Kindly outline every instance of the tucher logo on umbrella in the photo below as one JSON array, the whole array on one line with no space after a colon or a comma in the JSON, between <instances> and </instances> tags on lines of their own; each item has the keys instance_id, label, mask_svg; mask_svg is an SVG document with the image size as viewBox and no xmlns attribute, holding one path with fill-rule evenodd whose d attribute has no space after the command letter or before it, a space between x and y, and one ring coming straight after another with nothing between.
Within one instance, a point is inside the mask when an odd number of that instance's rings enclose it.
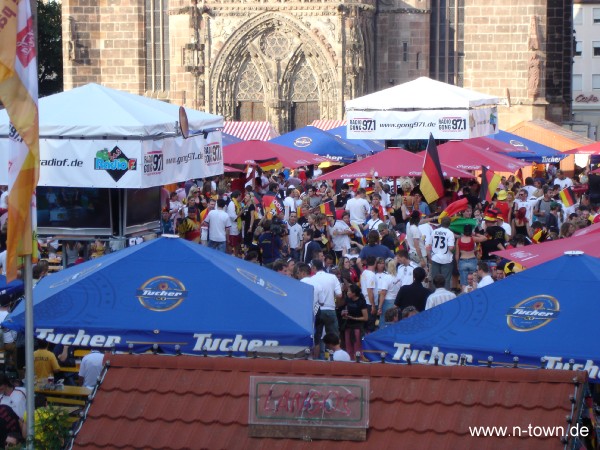
<instances>
[{"instance_id":1,"label":"tucher logo on umbrella","mask_svg":"<svg viewBox=\"0 0 600 450\"><path fill-rule=\"evenodd\" d=\"M143 306L148 309L154 311L162 312L171 310L178 306L187 297L188 292L182 282L175 278L168 276L158 276L146 281L136 292L136 295Z\"/></svg>"},{"instance_id":2,"label":"tucher logo on umbrella","mask_svg":"<svg viewBox=\"0 0 600 450\"><path fill-rule=\"evenodd\" d=\"M509 327L516 331L532 331L540 328L546 325L558 317L560 310L558 299L549 295L537 295L528 298L520 302L515 306L509 309L507 313L507 322Z\"/></svg>"},{"instance_id":3,"label":"tucher logo on umbrella","mask_svg":"<svg viewBox=\"0 0 600 450\"><path fill-rule=\"evenodd\" d=\"M132 170L137 170L137 159L131 159L126 156L118 146L115 146L112 150L104 149L97 152L94 161L94 170L104 170L112 177L115 182L118 182L127 171Z\"/></svg>"}]
</instances>

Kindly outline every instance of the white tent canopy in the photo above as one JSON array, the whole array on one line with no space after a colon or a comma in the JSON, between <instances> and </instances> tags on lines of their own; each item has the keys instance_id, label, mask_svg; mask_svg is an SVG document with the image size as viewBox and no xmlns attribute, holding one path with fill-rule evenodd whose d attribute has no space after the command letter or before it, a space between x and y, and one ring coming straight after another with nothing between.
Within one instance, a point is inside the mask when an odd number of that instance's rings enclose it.
<instances>
[{"instance_id":1,"label":"white tent canopy","mask_svg":"<svg viewBox=\"0 0 600 450\"><path fill-rule=\"evenodd\" d=\"M179 106L93 84L87 85L43 98L39 100L40 135L40 186L126 188L143 188L195 178L202 178L223 173L221 142L222 117L194 110L187 110L189 129L206 132L195 137L184 140L179 130ZM8 167L9 121L6 111L0 111L0 167ZM0 184L6 184L7 172L0 170Z\"/></svg>"},{"instance_id":2,"label":"white tent canopy","mask_svg":"<svg viewBox=\"0 0 600 450\"><path fill-rule=\"evenodd\" d=\"M436 139L465 139L493 134L497 131L497 115L496 106L499 101L497 97L436 81L426 77L422 77L415 80L358 98L346 101L346 109L348 120L348 139L427 139L431 132Z\"/></svg>"}]
</instances>

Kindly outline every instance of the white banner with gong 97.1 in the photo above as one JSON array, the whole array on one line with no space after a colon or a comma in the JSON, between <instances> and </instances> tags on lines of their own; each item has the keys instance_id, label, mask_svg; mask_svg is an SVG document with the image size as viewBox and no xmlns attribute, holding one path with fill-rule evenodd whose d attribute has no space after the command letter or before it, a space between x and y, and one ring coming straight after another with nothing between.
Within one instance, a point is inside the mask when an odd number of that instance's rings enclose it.
<instances>
[{"instance_id":1,"label":"white banner with gong 97.1","mask_svg":"<svg viewBox=\"0 0 600 450\"><path fill-rule=\"evenodd\" d=\"M460 140L490 135L498 132L498 118L496 106L466 110L429 110L407 111L347 111L347 139L401 140L429 139L430 132L435 139Z\"/></svg>"}]
</instances>

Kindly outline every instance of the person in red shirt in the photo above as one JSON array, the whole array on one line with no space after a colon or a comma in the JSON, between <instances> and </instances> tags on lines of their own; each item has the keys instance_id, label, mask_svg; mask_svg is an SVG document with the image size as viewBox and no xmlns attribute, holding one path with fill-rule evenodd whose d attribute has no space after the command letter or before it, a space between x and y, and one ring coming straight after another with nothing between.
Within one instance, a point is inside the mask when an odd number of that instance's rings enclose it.
<instances>
[{"instance_id":1,"label":"person in red shirt","mask_svg":"<svg viewBox=\"0 0 600 450\"><path fill-rule=\"evenodd\" d=\"M495 209L498 210L503 219L505 223L510 223L510 205L507 199L507 190L500 190L497 194L497 198L495 204Z\"/></svg>"}]
</instances>

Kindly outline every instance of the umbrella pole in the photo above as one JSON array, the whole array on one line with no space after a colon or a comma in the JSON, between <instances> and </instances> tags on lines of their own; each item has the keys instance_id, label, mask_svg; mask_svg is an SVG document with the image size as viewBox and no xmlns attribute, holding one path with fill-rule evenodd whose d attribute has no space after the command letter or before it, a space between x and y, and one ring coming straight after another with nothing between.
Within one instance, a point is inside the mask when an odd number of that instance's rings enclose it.
<instances>
[{"instance_id":1,"label":"umbrella pole","mask_svg":"<svg viewBox=\"0 0 600 450\"><path fill-rule=\"evenodd\" d=\"M26 402L27 424L27 432L26 441L27 449L33 449L34 435L34 405L35 393L34 379L35 375L34 366L34 332L33 309L33 297L32 290L33 286L32 277L32 256L27 254L24 258L24 273L25 311L25 364L26 372L25 376Z\"/></svg>"}]
</instances>

